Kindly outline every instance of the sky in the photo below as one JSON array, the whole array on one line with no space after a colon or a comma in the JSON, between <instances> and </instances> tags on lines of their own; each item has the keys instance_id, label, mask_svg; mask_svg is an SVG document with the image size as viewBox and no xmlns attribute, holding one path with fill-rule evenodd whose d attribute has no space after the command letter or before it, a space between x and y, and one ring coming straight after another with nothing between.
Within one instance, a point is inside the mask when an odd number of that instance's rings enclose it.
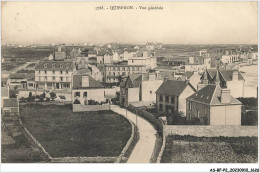
<instances>
[{"instance_id":1,"label":"sky","mask_svg":"<svg viewBox=\"0 0 260 173\"><path fill-rule=\"evenodd\" d=\"M48 2L2 2L1 6L2 10L1 17L1 37L2 45L9 44L35 44L64 43L68 44L73 43L87 43L102 44L114 42L119 43L144 44L148 41L166 44L258 44L258 13L257 2L156 2L52 2ZM110 10L110 6L133 6L133 10ZM161 10L148 10L149 7L160 7L164 8ZM102 5L105 10L95 10ZM140 11L140 6L146 7L146 9Z\"/></svg>"}]
</instances>

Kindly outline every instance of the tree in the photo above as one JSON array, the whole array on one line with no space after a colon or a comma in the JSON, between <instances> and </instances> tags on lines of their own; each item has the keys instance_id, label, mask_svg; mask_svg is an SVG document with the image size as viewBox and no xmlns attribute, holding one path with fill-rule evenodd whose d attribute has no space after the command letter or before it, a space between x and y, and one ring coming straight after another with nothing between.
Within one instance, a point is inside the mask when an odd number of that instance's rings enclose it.
<instances>
[{"instance_id":1,"label":"tree","mask_svg":"<svg viewBox=\"0 0 260 173\"><path fill-rule=\"evenodd\" d=\"M33 100L32 93L33 92L29 92L28 102L29 100L29 102Z\"/></svg>"},{"instance_id":2,"label":"tree","mask_svg":"<svg viewBox=\"0 0 260 173\"><path fill-rule=\"evenodd\" d=\"M50 99L53 101L56 97L57 99L56 93L52 92L50 94Z\"/></svg>"}]
</instances>

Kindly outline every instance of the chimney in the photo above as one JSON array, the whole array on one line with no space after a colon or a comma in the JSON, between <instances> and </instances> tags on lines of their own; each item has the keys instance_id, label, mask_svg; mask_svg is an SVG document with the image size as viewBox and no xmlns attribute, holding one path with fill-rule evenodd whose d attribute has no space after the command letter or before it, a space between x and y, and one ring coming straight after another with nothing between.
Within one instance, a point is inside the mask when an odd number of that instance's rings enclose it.
<instances>
[{"instance_id":1,"label":"chimney","mask_svg":"<svg viewBox=\"0 0 260 173\"><path fill-rule=\"evenodd\" d=\"M232 80L234 81L238 81L238 71L233 71L232 76Z\"/></svg>"},{"instance_id":2,"label":"chimney","mask_svg":"<svg viewBox=\"0 0 260 173\"><path fill-rule=\"evenodd\" d=\"M159 77L159 71L155 71L156 77L157 80Z\"/></svg>"},{"instance_id":3,"label":"chimney","mask_svg":"<svg viewBox=\"0 0 260 173\"><path fill-rule=\"evenodd\" d=\"M168 76L165 76L164 78L164 82L166 82L168 80Z\"/></svg>"},{"instance_id":4,"label":"chimney","mask_svg":"<svg viewBox=\"0 0 260 173\"><path fill-rule=\"evenodd\" d=\"M153 72L149 72L148 75L149 81L157 79L156 78L156 74Z\"/></svg>"},{"instance_id":5,"label":"chimney","mask_svg":"<svg viewBox=\"0 0 260 173\"><path fill-rule=\"evenodd\" d=\"M226 88L222 89L221 90L221 99L220 97L221 103L225 104L226 103L230 103L231 99L230 92L230 90Z\"/></svg>"}]
</instances>

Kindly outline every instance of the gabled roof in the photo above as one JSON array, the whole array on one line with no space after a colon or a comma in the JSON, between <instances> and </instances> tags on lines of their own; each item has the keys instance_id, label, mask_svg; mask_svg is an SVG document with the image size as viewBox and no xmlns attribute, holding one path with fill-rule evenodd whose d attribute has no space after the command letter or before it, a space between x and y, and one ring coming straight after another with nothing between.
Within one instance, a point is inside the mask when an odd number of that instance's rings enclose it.
<instances>
[{"instance_id":1,"label":"gabled roof","mask_svg":"<svg viewBox=\"0 0 260 173\"><path fill-rule=\"evenodd\" d=\"M213 85L208 85L206 86L189 97L188 96L187 100L195 101L211 105L224 105L226 104L221 103L220 99L221 93L221 88L219 86ZM238 100L231 96L231 100L229 104L242 104Z\"/></svg>"},{"instance_id":2,"label":"gabled roof","mask_svg":"<svg viewBox=\"0 0 260 173\"><path fill-rule=\"evenodd\" d=\"M74 68L74 64L72 60L57 61L53 60L43 60L45 61L41 61L36 65L35 70L73 70ZM47 68L44 68L45 63L47 66ZM53 69L53 64L55 65ZM61 67L62 64L62 69Z\"/></svg>"},{"instance_id":3,"label":"gabled roof","mask_svg":"<svg viewBox=\"0 0 260 173\"><path fill-rule=\"evenodd\" d=\"M84 75L76 74L78 75L73 75L73 89L83 89L98 88L105 88L101 83L95 80L95 79L88 75ZM84 76L89 76L89 87L83 87L82 84L82 77Z\"/></svg>"},{"instance_id":4,"label":"gabled roof","mask_svg":"<svg viewBox=\"0 0 260 173\"><path fill-rule=\"evenodd\" d=\"M10 98L8 99L4 99L3 102L3 107L18 107L18 100L15 98Z\"/></svg>"},{"instance_id":5,"label":"gabled roof","mask_svg":"<svg viewBox=\"0 0 260 173\"><path fill-rule=\"evenodd\" d=\"M193 87L189 82L173 80L168 80L164 82L163 82L161 86L160 86L156 92L158 94L167 95L176 96L180 96L184 90L188 85L195 91L196 91Z\"/></svg>"},{"instance_id":6,"label":"gabled roof","mask_svg":"<svg viewBox=\"0 0 260 173\"><path fill-rule=\"evenodd\" d=\"M226 70L220 69L219 72L220 76L220 80L222 79L226 81L232 81L233 71L238 71L238 80L244 80L244 79L241 73L239 72L241 71L235 70ZM210 80L214 79L217 73L217 70L215 69L207 69L207 75L209 76L207 76L209 80L212 79ZM201 78L202 79L203 79L205 74L204 72Z\"/></svg>"}]
</instances>

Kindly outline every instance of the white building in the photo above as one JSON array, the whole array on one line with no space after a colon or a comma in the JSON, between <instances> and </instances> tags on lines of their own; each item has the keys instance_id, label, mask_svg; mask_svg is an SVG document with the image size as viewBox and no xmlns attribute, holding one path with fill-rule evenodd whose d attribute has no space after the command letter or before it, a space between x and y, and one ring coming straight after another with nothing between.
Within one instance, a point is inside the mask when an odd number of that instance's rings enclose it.
<instances>
[{"instance_id":1,"label":"white building","mask_svg":"<svg viewBox=\"0 0 260 173\"><path fill-rule=\"evenodd\" d=\"M232 63L239 62L239 54L235 55L223 55L221 59L222 63Z\"/></svg>"},{"instance_id":2,"label":"white building","mask_svg":"<svg viewBox=\"0 0 260 173\"><path fill-rule=\"evenodd\" d=\"M44 60L46 61L40 61L35 68L35 77L36 89L50 90L51 89L71 89L72 74L73 74L75 67L74 69L74 64L72 60L62 61Z\"/></svg>"},{"instance_id":3,"label":"white building","mask_svg":"<svg viewBox=\"0 0 260 173\"><path fill-rule=\"evenodd\" d=\"M128 59L128 65L141 65L146 67L146 69L153 69L157 67L156 57L154 57L149 53L146 51L145 51L141 54L135 54L134 57Z\"/></svg>"}]
</instances>

